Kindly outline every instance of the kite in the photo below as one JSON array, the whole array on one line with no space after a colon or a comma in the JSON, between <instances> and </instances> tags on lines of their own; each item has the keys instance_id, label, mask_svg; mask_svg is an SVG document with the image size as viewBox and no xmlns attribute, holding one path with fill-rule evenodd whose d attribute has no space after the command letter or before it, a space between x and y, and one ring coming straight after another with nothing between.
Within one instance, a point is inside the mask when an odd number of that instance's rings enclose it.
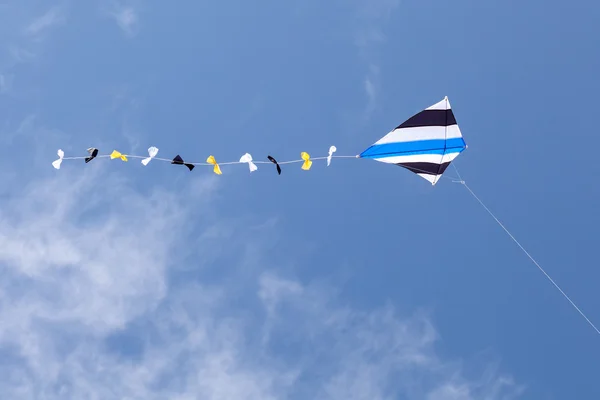
<instances>
[{"instance_id":1,"label":"kite","mask_svg":"<svg viewBox=\"0 0 600 400\"><path fill-rule=\"evenodd\" d=\"M435 185L452 161L467 147L447 98L431 106L408 119L360 154L360 158L370 158L380 162L398 165L415 173Z\"/></svg>"},{"instance_id":2,"label":"kite","mask_svg":"<svg viewBox=\"0 0 600 400\"><path fill-rule=\"evenodd\" d=\"M238 161L222 163L218 163L212 154L206 159L206 163L194 162L184 162L180 155L176 155L172 160L156 157L159 149L153 146L148 149L149 156L127 155L115 150L109 155L99 155L99 149L92 147L86 149L90 156L80 157L65 157L62 148L57 151L59 158L51 163L57 171L64 160L84 159L86 164L96 158L119 158L123 161L127 161L128 157L142 159L141 163L145 166L153 159L177 165L185 165L191 172L197 165L212 166L215 174L222 175L220 165L237 164L247 164L251 173L257 170L256 164L275 164L279 176L282 171L280 164L302 163L301 168L307 171L311 169L314 160L326 159L329 167L333 158L371 159L386 164L396 165L408 170L435 185L443 175L449 166L467 147L447 96L442 100L415 114L392 130L358 155L352 156L333 156L337 150L336 146L330 146L327 157L311 158L307 152L301 152L299 160L279 162L271 155L267 156L268 161L255 161L249 153L245 153ZM593 328L600 335L599 330L552 279L476 195L461 177L455 165L454 167L460 179L449 178L454 182L462 184L499 225Z\"/></svg>"},{"instance_id":3,"label":"kite","mask_svg":"<svg viewBox=\"0 0 600 400\"><path fill-rule=\"evenodd\" d=\"M334 156L337 146L330 146L327 157L311 158L308 152L301 152L299 160L278 162L271 154L267 156L268 161L255 161L250 153L246 153L240 157L239 161L218 163L213 155L208 156L205 163L193 162L186 162L177 154L172 160L156 157L159 149L153 146L148 148L148 156L127 155L115 150L107 156L98 154L99 150L93 147L86 149L91 156L85 157L86 164L94 158L107 157L128 162L128 158L140 158L143 165L147 166L151 160L167 161L175 165L185 165L191 172L196 166L203 165L212 166L214 174L223 175L221 165L238 164L247 164L251 173L258 169L256 164L267 163L274 163L279 176L282 172L281 165L301 162L301 170L310 171L314 160L326 159L329 167L333 158L372 159L379 162L400 166L424 178L435 185L453 160L467 147L461 133L447 97L417 113L391 131L358 155L350 156ZM58 149L59 158L51 164L59 170L63 160L78 159L82 157L64 157L64 150Z\"/></svg>"}]
</instances>

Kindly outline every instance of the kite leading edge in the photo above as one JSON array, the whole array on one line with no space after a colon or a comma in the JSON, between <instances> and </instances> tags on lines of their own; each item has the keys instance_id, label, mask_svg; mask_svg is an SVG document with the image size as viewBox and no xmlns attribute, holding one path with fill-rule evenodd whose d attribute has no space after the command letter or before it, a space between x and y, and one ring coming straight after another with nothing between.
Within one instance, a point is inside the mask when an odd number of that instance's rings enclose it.
<instances>
[{"instance_id":1,"label":"kite leading edge","mask_svg":"<svg viewBox=\"0 0 600 400\"><path fill-rule=\"evenodd\" d=\"M359 158L370 158L377 161L401 166L417 174L435 185L451 162L467 147L459 128L447 97L446 98L414 115L386 135L360 154Z\"/></svg>"}]
</instances>

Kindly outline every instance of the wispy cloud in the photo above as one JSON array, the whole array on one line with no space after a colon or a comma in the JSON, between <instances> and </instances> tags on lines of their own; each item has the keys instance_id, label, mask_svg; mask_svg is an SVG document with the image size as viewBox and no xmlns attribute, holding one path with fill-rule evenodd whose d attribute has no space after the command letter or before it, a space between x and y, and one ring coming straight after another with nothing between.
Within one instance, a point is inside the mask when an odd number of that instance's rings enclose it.
<instances>
[{"instance_id":1,"label":"wispy cloud","mask_svg":"<svg viewBox=\"0 0 600 400\"><path fill-rule=\"evenodd\" d=\"M13 75L11 74L6 74L0 73L0 94L3 93L9 92L12 84Z\"/></svg>"},{"instance_id":2,"label":"wispy cloud","mask_svg":"<svg viewBox=\"0 0 600 400\"><path fill-rule=\"evenodd\" d=\"M138 22L138 18L137 14L133 8L129 7L124 7L117 13L115 15L116 20L118 24L125 32L129 34L133 34L136 26Z\"/></svg>"},{"instance_id":3,"label":"wispy cloud","mask_svg":"<svg viewBox=\"0 0 600 400\"><path fill-rule=\"evenodd\" d=\"M9 66L13 66L18 64L32 61L36 58L36 54L34 51L26 49L24 46L27 46L27 43L23 43L20 45L9 45L8 47L11 58L9 62Z\"/></svg>"},{"instance_id":4,"label":"wispy cloud","mask_svg":"<svg viewBox=\"0 0 600 400\"><path fill-rule=\"evenodd\" d=\"M146 153L147 147L141 145L146 140L146 136L143 125L144 118L141 117L145 104L146 92L147 88L151 86L150 80L147 79L141 84L126 83L107 88L106 94L111 98L110 104L106 111L113 115L117 119L121 119L121 134L130 146L125 150L131 153L141 152Z\"/></svg>"},{"instance_id":5,"label":"wispy cloud","mask_svg":"<svg viewBox=\"0 0 600 400\"><path fill-rule=\"evenodd\" d=\"M15 144L24 146L29 156L35 159L39 156L46 156L47 147L44 146L48 143L55 143L60 140L64 140L67 137L64 132L56 129L50 129L39 123L39 119L38 115L34 113L26 114L22 119L17 120L12 123L7 119L0 129L0 143L4 146L13 146L17 148Z\"/></svg>"},{"instance_id":6,"label":"wispy cloud","mask_svg":"<svg viewBox=\"0 0 600 400\"><path fill-rule=\"evenodd\" d=\"M132 0L127 2L114 2L107 14L114 19L114 20L124 33L129 36L133 36L137 34L139 30L139 15L138 6L136 6Z\"/></svg>"},{"instance_id":7,"label":"wispy cloud","mask_svg":"<svg viewBox=\"0 0 600 400\"><path fill-rule=\"evenodd\" d=\"M301 285L298 281L288 279L266 272L260 278L260 295L269 312L269 317L273 323L272 333L277 332L280 338L285 337L286 346L299 350L298 361L294 364L299 372L298 382L312 378L319 383L313 387L294 387L302 394L299 398L349 399L356 398L382 399L395 398L450 400L455 399L517 399L525 390L509 377L494 373L493 369L489 369L482 379L471 380L463 375L459 366L455 363L445 361L436 355L434 346L438 336L428 315L423 313L403 317L398 315L391 305L368 311L359 311L341 304L331 287L320 285Z\"/></svg>"},{"instance_id":8,"label":"wispy cloud","mask_svg":"<svg viewBox=\"0 0 600 400\"><path fill-rule=\"evenodd\" d=\"M378 46L385 42L386 37L384 31L387 22L393 12L400 5L400 0L383 0L367 1L359 0L355 2L358 15L358 21L355 39L355 44L358 49L359 55L365 64L366 68L365 85L366 105L363 115L363 121L365 122L370 119L377 106L377 102L380 85L380 70L378 64Z\"/></svg>"},{"instance_id":9,"label":"wispy cloud","mask_svg":"<svg viewBox=\"0 0 600 400\"><path fill-rule=\"evenodd\" d=\"M370 64L369 70L365 79L365 90L367 97L367 105L365 111L365 118L368 119L373 112L376 106L377 96L377 89L379 81L379 70L376 65Z\"/></svg>"},{"instance_id":10,"label":"wispy cloud","mask_svg":"<svg viewBox=\"0 0 600 400\"><path fill-rule=\"evenodd\" d=\"M370 310L357 310L345 305L328 284L300 281L263 268L269 253L259 251L260 236L278 227L254 228L250 240L231 219L223 230L210 201L218 189L211 179L194 178L196 183L171 193L163 189L136 191L134 182L116 173L108 160L96 160L90 165L66 163L52 178L33 180L0 203L0 321L0 351L4 355L0 371L0 390L8 399L58 398L220 399L381 399L395 397L436 400L469 399L507 400L518 397L522 389L505 376L496 373L471 381L456 364L441 360L434 348L438 335L428 315L399 316L391 306ZM238 254L240 263L248 263L247 246L252 247L254 278L249 280L247 274L219 257L219 253ZM226 275L219 283L208 283L199 272L207 273L214 268ZM218 255L208 264L196 261L210 254ZM222 251L214 253L217 242Z\"/></svg>"},{"instance_id":11,"label":"wispy cloud","mask_svg":"<svg viewBox=\"0 0 600 400\"><path fill-rule=\"evenodd\" d=\"M29 23L25 29L25 33L30 36L39 36L42 32L47 30L52 27L60 24L64 22L66 18L63 10L57 7L53 7L45 13L35 19L30 23Z\"/></svg>"},{"instance_id":12,"label":"wispy cloud","mask_svg":"<svg viewBox=\"0 0 600 400\"><path fill-rule=\"evenodd\" d=\"M363 55L367 56L372 49L373 45L384 42L386 38L384 31L385 26L392 14L400 6L400 0L377 0L373 1L359 0L355 1L360 22L357 30L355 43Z\"/></svg>"},{"instance_id":13,"label":"wispy cloud","mask_svg":"<svg viewBox=\"0 0 600 400\"><path fill-rule=\"evenodd\" d=\"M19 71L16 70L19 65L37 60L44 51L46 40L54 29L66 21L66 14L65 7L57 6L41 9L26 2L14 2L10 4L0 5L0 93L8 93L12 95L17 92L22 97L23 93L18 82L27 82L19 79Z\"/></svg>"}]
</instances>

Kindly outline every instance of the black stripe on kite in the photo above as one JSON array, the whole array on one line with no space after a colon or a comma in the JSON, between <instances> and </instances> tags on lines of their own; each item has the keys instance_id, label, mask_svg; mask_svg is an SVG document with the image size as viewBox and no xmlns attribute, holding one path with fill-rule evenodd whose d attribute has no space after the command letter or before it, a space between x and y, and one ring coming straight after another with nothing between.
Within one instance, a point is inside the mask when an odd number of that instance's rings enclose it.
<instances>
[{"instance_id":1,"label":"black stripe on kite","mask_svg":"<svg viewBox=\"0 0 600 400\"><path fill-rule=\"evenodd\" d=\"M268 155L268 159L273 163L276 165L277 171L280 176L281 173L281 168L277 161L272 157L273 156Z\"/></svg>"},{"instance_id":2,"label":"black stripe on kite","mask_svg":"<svg viewBox=\"0 0 600 400\"><path fill-rule=\"evenodd\" d=\"M458 124L453 113L452 108L447 110L424 110L413 116L394 129L407 128L433 126L448 126Z\"/></svg>"},{"instance_id":3,"label":"black stripe on kite","mask_svg":"<svg viewBox=\"0 0 600 400\"><path fill-rule=\"evenodd\" d=\"M450 164L450 162L446 162L441 164L434 163L420 162L407 162L405 163L399 163L395 165L397 165L406 168L415 173L421 173L433 175L440 175L444 173L444 172Z\"/></svg>"},{"instance_id":4,"label":"black stripe on kite","mask_svg":"<svg viewBox=\"0 0 600 400\"><path fill-rule=\"evenodd\" d=\"M185 163L182 158L178 155L176 155L172 161L171 164L181 165L185 165L191 172L193 170L195 166L194 165L189 163Z\"/></svg>"}]
</instances>

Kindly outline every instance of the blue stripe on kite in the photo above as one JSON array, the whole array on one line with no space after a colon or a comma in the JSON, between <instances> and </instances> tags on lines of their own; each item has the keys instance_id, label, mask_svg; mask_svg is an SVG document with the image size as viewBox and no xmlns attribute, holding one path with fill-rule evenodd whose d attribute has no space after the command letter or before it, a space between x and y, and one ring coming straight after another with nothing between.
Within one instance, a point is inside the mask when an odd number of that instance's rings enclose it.
<instances>
[{"instance_id":1,"label":"blue stripe on kite","mask_svg":"<svg viewBox=\"0 0 600 400\"><path fill-rule=\"evenodd\" d=\"M416 154L444 154L460 152L466 147L465 142L462 138L455 138L446 140L440 139L405 142L398 142L375 145L373 145L360 154L360 158L372 158L389 157Z\"/></svg>"},{"instance_id":2,"label":"blue stripe on kite","mask_svg":"<svg viewBox=\"0 0 600 400\"><path fill-rule=\"evenodd\" d=\"M381 153L369 154L365 154L358 156L361 158L372 158L376 159L400 156L419 155L442 155L462 152L466 148L450 148L445 150L441 149L428 150L408 152L394 153L387 153L379 154Z\"/></svg>"}]
</instances>

